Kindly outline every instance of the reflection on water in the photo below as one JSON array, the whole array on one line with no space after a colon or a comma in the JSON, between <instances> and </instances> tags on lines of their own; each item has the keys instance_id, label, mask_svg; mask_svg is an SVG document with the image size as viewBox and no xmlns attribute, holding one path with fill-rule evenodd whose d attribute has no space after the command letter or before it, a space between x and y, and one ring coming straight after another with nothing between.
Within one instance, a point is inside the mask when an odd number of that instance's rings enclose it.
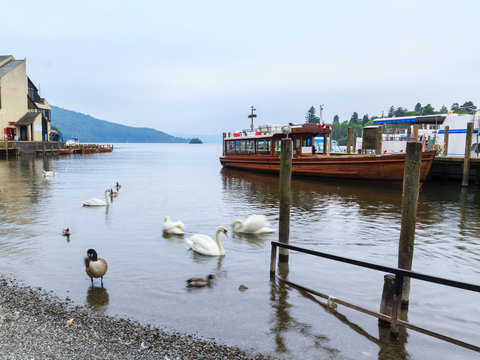
<instances>
[{"instance_id":1,"label":"reflection on water","mask_svg":"<svg viewBox=\"0 0 480 360\"><path fill-rule=\"evenodd\" d=\"M109 301L109 295L106 288L102 287L89 287L87 294L86 301L90 308L97 311L104 312L107 308Z\"/></svg>"},{"instance_id":2,"label":"reflection on water","mask_svg":"<svg viewBox=\"0 0 480 360\"><path fill-rule=\"evenodd\" d=\"M387 330L378 329L376 319L339 306L335 311L315 297L278 281L269 282L270 241L278 239L278 232L258 236L230 232L233 220L255 214L266 215L273 229L278 229L278 176L221 168L217 159L222 147L207 144L193 148L187 144L122 144L106 156L51 158L22 157L0 163L0 272L12 274L33 286L39 286L111 315L124 315L173 330L200 334L224 342L286 358L377 359L417 359L430 352L439 360L461 357L469 360L475 357L454 347L410 331L397 342L390 342ZM363 185L320 181L295 177L292 181L290 244L389 266L396 266L401 215L401 190ZM419 196L413 270L477 284L480 273L480 190L474 186L463 190L458 183L425 183ZM292 252L289 266L280 267L279 275L291 281L375 311L379 307L384 274L367 272ZM480 327L476 314L477 295L413 281L409 317L412 323L474 343ZM221 257L206 257L190 251L185 239L197 232L213 236L217 225L227 226L230 238L221 238L227 254ZM108 289L94 288L85 293L85 284L91 280L85 274L83 258L87 248L94 248L109 262ZM123 185L110 207L85 208L81 202L93 197L102 198L104 189L113 187L118 180ZM161 230L165 214L184 221L185 237L163 235ZM216 275L215 285L203 291L185 291L185 280L191 277L204 277L209 274ZM72 232L69 243L59 233L67 226ZM58 172L51 180L43 177L42 169ZM245 285L249 290L239 291L239 285Z\"/></svg>"}]
</instances>

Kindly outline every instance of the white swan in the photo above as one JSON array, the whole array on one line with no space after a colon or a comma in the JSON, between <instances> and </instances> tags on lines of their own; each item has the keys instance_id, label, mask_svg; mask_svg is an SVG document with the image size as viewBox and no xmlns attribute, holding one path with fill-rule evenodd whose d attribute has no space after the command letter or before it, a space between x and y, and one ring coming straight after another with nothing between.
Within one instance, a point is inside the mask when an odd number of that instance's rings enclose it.
<instances>
[{"instance_id":1,"label":"white swan","mask_svg":"<svg viewBox=\"0 0 480 360\"><path fill-rule=\"evenodd\" d=\"M216 239L216 243L212 238L206 235L200 234L196 234L186 240L188 244L192 250L203 255L214 256L221 256L225 255L224 249L220 240L220 232L223 232L228 238L227 230L223 226L219 226L216 231L215 235Z\"/></svg>"},{"instance_id":2,"label":"white swan","mask_svg":"<svg viewBox=\"0 0 480 360\"><path fill-rule=\"evenodd\" d=\"M46 171L42 169L43 173L43 176L48 177L52 176L56 176L56 173L52 171Z\"/></svg>"},{"instance_id":3,"label":"white swan","mask_svg":"<svg viewBox=\"0 0 480 360\"><path fill-rule=\"evenodd\" d=\"M162 228L163 232L169 234L174 234L179 235L184 234L184 224L180 221L172 221L169 216L165 216L165 221Z\"/></svg>"},{"instance_id":4,"label":"white swan","mask_svg":"<svg viewBox=\"0 0 480 360\"><path fill-rule=\"evenodd\" d=\"M110 191L110 189L105 189L105 201L100 200L95 198L82 202L83 204L83 206L109 206L108 197L107 195Z\"/></svg>"},{"instance_id":5,"label":"white swan","mask_svg":"<svg viewBox=\"0 0 480 360\"><path fill-rule=\"evenodd\" d=\"M256 234L271 233L276 230L269 228L270 223L267 220L266 215L250 215L245 221L239 220L235 220L232 225L235 232L243 233Z\"/></svg>"}]
</instances>

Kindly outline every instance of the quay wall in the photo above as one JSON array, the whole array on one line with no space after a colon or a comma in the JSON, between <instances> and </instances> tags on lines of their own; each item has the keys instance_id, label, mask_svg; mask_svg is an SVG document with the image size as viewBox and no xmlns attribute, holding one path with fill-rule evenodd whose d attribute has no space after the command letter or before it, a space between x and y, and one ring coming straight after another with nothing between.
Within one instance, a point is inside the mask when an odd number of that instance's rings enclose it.
<instances>
[{"instance_id":1,"label":"quay wall","mask_svg":"<svg viewBox=\"0 0 480 360\"><path fill-rule=\"evenodd\" d=\"M60 148L64 147L64 142L45 142L47 141L42 142L20 141L16 143L19 150L19 155L23 155L32 154L32 155L43 152L45 146L46 152L55 152Z\"/></svg>"}]
</instances>

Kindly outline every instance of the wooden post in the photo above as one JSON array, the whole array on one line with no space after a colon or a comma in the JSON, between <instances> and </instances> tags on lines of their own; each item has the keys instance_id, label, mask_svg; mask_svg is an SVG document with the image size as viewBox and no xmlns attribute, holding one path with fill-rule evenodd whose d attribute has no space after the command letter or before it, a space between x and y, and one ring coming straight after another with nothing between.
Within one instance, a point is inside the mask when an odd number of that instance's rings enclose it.
<instances>
[{"instance_id":1,"label":"wooden post","mask_svg":"<svg viewBox=\"0 0 480 360\"><path fill-rule=\"evenodd\" d=\"M225 131L223 134L222 145L222 156L225 156L226 152L226 149L225 147L226 145L225 141L226 135Z\"/></svg>"},{"instance_id":2,"label":"wooden post","mask_svg":"<svg viewBox=\"0 0 480 360\"><path fill-rule=\"evenodd\" d=\"M349 127L347 130L347 153L348 155L351 154L351 142L352 132L352 128Z\"/></svg>"},{"instance_id":3,"label":"wooden post","mask_svg":"<svg viewBox=\"0 0 480 360\"><path fill-rule=\"evenodd\" d=\"M376 150L376 154L381 155L382 153L382 148L383 136L382 138L383 132L383 126L379 126L378 128L377 139Z\"/></svg>"},{"instance_id":4,"label":"wooden post","mask_svg":"<svg viewBox=\"0 0 480 360\"><path fill-rule=\"evenodd\" d=\"M390 316L392 316L393 305L394 293L394 286L395 276L391 274L386 274L388 275L384 275L384 284L381 301L380 308L380 313ZM389 322L382 319L379 319L377 324L383 327L390 327L391 324Z\"/></svg>"},{"instance_id":5,"label":"wooden post","mask_svg":"<svg viewBox=\"0 0 480 360\"><path fill-rule=\"evenodd\" d=\"M400 313L401 303L402 289L404 286L405 280L403 276L400 275L395 277L394 288L393 300L392 309L392 321L390 325L390 337L394 339L398 339L399 332L398 331L398 320Z\"/></svg>"},{"instance_id":6,"label":"wooden post","mask_svg":"<svg viewBox=\"0 0 480 360\"><path fill-rule=\"evenodd\" d=\"M332 135L334 134L330 133L328 137L329 139L329 145L328 152L331 153L332 151L332 145L333 139Z\"/></svg>"},{"instance_id":7,"label":"wooden post","mask_svg":"<svg viewBox=\"0 0 480 360\"><path fill-rule=\"evenodd\" d=\"M473 122L469 122L468 124L467 122L467 132L466 137L465 152L463 169L463 173L462 186L464 187L468 186L469 180L470 161L471 155L472 138L473 132L473 128L474 124Z\"/></svg>"},{"instance_id":8,"label":"wooden post","mask_svg":"<svg viewBox=\"0 0 480 360\"><path fill-rule=\"evenodd\" d=\"M290 218L291 184L292 160L292 140L288 138L281 139L280 169L280 198L279 229L279 242L289 244ZM279 262L288 262L288 249L280 248L279 251Z\"/></svg>"},{"instance_id":9,"label":"wooden post","mask_svg":"<svg viewBox=\"0 0 480 360\"><path fill-rule=\"evenodd\" d=\"M418 141L419 137L418 135L419 131L419 126L417 125L413 125L413 141Z\"/></svg>"},{"instance_id":10,"label":"wooden post","mask_svg":"<svg viewBox=\"0 0 480 360\"><path fill-rule=\"evenodd\" d=\"M446 156L448 155L448 151L449 133L449 126L445 126L444 131L444 156Z\"/></svg>"},{"instance_id":11,"label":"wooden post","mask_svg":"<svg viewBox=\"0 0 480 360\"><path fill-rule=\"evenodd\" d=\"M422 143L417 141L412 141L407 143L404 173L402 199L402 215L398 257L398 267L407 270L411 270L413 257L417 206L419 191L419 185L422 151ZM410 284L410 278L405 278L401 299L403 307L408 307Z\"/></svg>"},{"instance_id":12,"label":"wooden post","mask_svg":"<svg viewBox=\"0 0 480 360\"><path fill-rule=\"evenodd\" d=\"M352 152L355 153L356 153L356 145L357 133L357 129L354 129L353 134L353 146L352 144L353 149Z\"/></svg>"},{"instance_id":13,"label":"wooden post","mask_svg":"<svg viewBox=\"0 0 480 360\"><path fill-rule=\"evenodd\" d=\"M325 155L327 152L327 134L324 134L323 137L324 142L323 143L323 154Z\"/></svg>"},{"instance_id":14,"label":"wooden post","mask_svg":"<svg viewBox=\"0 0 480 360\"><path fill-rule=\"evenodd\" d=\"M276 264L277 246L272 244L271 247L271 253L270 272L270 277L273 278L275 277Z\"/></svg>"}]
</instances>

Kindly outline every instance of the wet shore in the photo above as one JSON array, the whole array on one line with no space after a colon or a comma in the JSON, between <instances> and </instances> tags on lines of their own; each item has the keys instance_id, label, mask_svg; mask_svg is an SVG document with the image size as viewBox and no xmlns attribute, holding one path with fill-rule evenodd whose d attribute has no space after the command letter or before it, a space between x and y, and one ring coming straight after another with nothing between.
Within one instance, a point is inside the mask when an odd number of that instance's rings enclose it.
<instances>
[{"instance_id":1,"label":"wet shore","mask_svg":"<svg viewBox=\"0 0 480 360\"><path fill-rule=\"evenodd\" d=\"M270 357L217 343L213 341L178 333L170 333L152 326L144 326L135 321L97 314L84 306L76 306L68 299L62 300L40 289L22 285L11 279L0 277L0 347L2 351L2 359L160 359L165 360L184 359L271 359Z\"/></svg>"}]
</instances>

